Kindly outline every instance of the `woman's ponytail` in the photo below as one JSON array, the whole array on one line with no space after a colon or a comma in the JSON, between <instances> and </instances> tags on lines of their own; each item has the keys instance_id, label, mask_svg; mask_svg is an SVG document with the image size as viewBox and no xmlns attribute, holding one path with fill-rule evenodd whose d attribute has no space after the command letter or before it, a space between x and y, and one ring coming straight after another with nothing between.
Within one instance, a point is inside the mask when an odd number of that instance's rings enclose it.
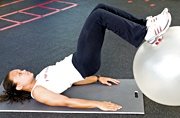
<instances>
[{"instance_id":1,"label":"woman's ponytail","mask_svg":"<svg viewBox=\"0 0 180 118\"><path fill-rule=\"evenodd\" d=\"M9 78L9 73L8 73L3 82L3 84L4 90L2 95L0 95L0 102L9 101L11 103L15 102L19 102L23 103L23 101L31 99L31 96L29 92L24 91L20 90L16 90L16 86Z\"/></svg>"}]
</instances>

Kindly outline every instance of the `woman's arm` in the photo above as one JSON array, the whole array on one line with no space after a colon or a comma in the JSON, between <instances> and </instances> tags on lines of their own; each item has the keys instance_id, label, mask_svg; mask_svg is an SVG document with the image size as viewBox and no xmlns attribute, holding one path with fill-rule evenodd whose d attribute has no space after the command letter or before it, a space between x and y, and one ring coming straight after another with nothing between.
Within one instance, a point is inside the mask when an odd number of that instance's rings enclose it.
<instances>
[{"instance_id":1,"label":"woman's arm","mask_svg":"<svg viewBox=\"0 0 180 118\"><path fill-rule=\"evenodd\" d=\"M110 102L98 101L88 100L82 99L70 98L66 96L59 94L54 93L41 86L37 86L33 91L33 93L32 93L35 99L36 100L41 103L51 106L64 106L74 108L98 108L105 111L116 111L121 108L122 108L121 106Z\"/></svg>"},{"instance_id":2,"label":"woman's arm","mask_svg":"<svg viewBox=\"0 0 180 118\"><path fill-rule=\"evenodd\" d=\"M116 85L120 83L120 81L116 79L109 78L109 77L95 76L91 76L87 77L83 80L79 81L73 84L76 85L85 85L94 83L98 81L102 84L110 86L113 84L117 84Z\"/></svg>"},{"instance_id":3,"label":"woman's arm","mask_svg":"<svg viewBox=\"0 0 180 118\"><path fill-rule=\"evenodd\" d=\"M88 76L90 77L86 77L85 79L74 83L74 85L85 85L94 83L98 81L98 77L96 76Z\"/></svg>"}]
</instances>

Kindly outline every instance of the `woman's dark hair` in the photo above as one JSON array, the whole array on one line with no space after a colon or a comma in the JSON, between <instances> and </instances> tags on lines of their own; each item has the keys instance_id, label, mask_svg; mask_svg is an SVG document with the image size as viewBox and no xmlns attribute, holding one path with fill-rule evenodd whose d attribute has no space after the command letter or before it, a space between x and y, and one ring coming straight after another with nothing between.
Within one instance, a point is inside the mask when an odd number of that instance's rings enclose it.
<instances>
[{"instance_id":1,"label":"woman's dark hair","mask_svg":"<svg viewBox=\"0 0 180 118\"><path fill-rule=\"evenodd\" d=\"M0 102L9 101L11 103L15 102L19 102L23 103L23 101L31 99L31 97L30 92L23 91L21 90L16 90L16 84L12 83L14 82L10 80L9 77L9 73L8 73L5 78L3 82L4 91L2 92L5 94L0 95Z\"/></svg>"}]
</instances>

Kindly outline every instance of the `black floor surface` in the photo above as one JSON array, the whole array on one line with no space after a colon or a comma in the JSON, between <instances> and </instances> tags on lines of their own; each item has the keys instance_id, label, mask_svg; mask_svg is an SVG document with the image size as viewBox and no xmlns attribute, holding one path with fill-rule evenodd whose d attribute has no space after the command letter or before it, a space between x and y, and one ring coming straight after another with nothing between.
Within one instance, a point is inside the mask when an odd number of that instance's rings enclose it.
<instances>
[{"instance_id":1,"label":"black floor surface","mask_svg":"<svg viewBox=\"0 0 180 118\"><path fill-rule=\"evenodd\" d=\"M67 0L79 4L78 6L58 13L38 20L15 27L4 31L0 31L0 80L2 81L6 73L10 70L16 68L24 68L33 72L36 74L42 69L48 65L53 64L57 61L61 60L66 56L74 52L76 48L77 40L82 27L85 20L93 8L99 3L106 3L122 9L134 14L136 16L141 17L145 17L149 15L155 15L161 12L164 7L168 7L172 15L172 26L180 25L180 14L179 16L180 7L179 9L180 1L178 0L149 0L149 2L145 2L144 0L132 0L132 3L128 3L128 0ZM132 66L133 60L135 54L137 49L121 39L113 33L109 31L107 31L103 48L102 57L102 65L98 73L102 75L110 76L116 78L133 78ZM37 118L92 118L140 118L180 118L180 107L173 107L161 105L154 102L144 96L145 111L145 115L124 115L102 114L67 114L33 113L0 113L0 118ZM47 1L48 0L39 0L37 1L29 0L25 2L18 5L14 5L4 8L0 8L0 15L10 12L14 10L22 9L29 6L31 4L35 4ZM0 22L0 27L4 26L4 22ZM155 5L154 7L150 7L150 5Z\"/></svg>"}]
</instances>

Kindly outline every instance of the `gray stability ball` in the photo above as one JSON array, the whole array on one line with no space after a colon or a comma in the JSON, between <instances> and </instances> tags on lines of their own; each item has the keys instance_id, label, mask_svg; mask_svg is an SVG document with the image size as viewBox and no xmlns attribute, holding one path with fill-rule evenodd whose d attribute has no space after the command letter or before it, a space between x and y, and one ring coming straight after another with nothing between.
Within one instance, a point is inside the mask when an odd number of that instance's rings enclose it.
<instances>
[{"instance_id":1,"label":"gray stability ball","mask_svg":"<svg viewBox=\"0 0 180 118\"><path fill-rule=\"evenodd\" d=\"M163 39L161 43L157 46L153 46L145 42L140 46L136 53L133 63L133 72L135 80L138 86L145 96L158 103L165 105L176 106L180 106L180 26L173 26L175 27L170 27L167 32L163 35Z\"/></svg>"}]
</instances>

